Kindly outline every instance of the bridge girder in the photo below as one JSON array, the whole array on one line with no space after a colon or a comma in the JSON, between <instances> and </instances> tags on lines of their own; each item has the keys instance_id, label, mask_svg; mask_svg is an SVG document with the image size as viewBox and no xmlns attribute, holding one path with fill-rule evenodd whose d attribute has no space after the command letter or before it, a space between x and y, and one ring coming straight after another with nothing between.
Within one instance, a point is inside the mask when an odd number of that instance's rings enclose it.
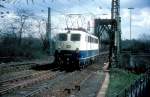
<instances>
[{"instance_id":1,"label":"bridge girder","mask_svg":"<svg viewBox=\"0 0 150 97\"><path fill-rule=\"evenodd\" d=\"M109 40L110 45L109 52L109 61L111 65L112 60L116 63L112 63L118 65L120 58L119 59L120 54L121 42L121 25L120 10L120 0L112 0L111 16L111 19L95 19L95 29L94 31L95 35L99 37L99 39L101 35L106 32L108 34L110 41Z\"/></svg>"},{"instance_id":2,"label":"bridge girder","mask_svg":"<svg viewBox=\"0 0 150 97\"><path fill-rule=\"evenodd\" d=\"M109 37L109 46L110 44L109 49L109 61L111 64L112 59L111 61L112 57L112 54L114 50L114 41L115 37L114 39L115 35L115 31L117 30L116 25L117 27L117 21L114 19L95 19L94 26L95 24L95 28L94 31L95 35L99 37L100 40L100 36L101 37L103 33L107 33Z\"/></svg>"}]
</instances>

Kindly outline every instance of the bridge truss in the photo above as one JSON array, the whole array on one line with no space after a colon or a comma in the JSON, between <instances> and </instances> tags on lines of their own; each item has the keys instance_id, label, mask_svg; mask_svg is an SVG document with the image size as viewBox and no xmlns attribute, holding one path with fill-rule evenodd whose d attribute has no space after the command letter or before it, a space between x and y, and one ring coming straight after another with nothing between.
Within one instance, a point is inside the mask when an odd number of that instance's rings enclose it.
<instances>
[{"instance_id":1,"label":"bridge truss","mask_svg":"<svg viewBox=\"0 0 150 97\"><path fill-rule=\"evenodd\" d=\"M110 43L109 52L109 58L110 66L119 66L120 55L121 41L121 24L120 9L120 0L112 0L111 16L111 19L95 19L95 29L94 31L95 35L99 37L99 39L100 39L103 33L107 33L109 37L109 45Z\"/></svg>"}]
</instances>

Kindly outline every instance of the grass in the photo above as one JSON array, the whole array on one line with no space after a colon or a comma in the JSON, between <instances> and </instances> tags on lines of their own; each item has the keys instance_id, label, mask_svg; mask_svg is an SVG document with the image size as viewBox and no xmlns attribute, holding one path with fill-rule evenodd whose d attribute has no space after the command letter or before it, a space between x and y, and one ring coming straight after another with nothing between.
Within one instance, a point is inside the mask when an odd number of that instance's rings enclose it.
<instances>
[{"instance_id":1,"label":"grass","mask_svg":"<svg viewBox=\"0 0 150 97\"><path fill-rule=\"evenodd\" d=\"M124 70L118 69L111 69L110 72L110 80L109 87L108 88L106 97L114 97L119 93L120 93L126 88L130 86L138 76L138 75L135 74Z\"/></svg>"}]
</instances>

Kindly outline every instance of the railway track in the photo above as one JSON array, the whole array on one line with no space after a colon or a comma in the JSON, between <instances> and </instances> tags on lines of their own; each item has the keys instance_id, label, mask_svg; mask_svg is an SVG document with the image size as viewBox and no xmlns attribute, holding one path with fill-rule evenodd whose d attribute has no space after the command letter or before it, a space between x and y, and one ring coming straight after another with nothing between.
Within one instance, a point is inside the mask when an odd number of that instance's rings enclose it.
<instances>
[{"instance_id":1,"label":"railway track","mask_svg":"<svg viewBox=\"0 0 150 97\"><path fill-rule=\"evenodd\" d=\"M0 64L0 76L4 75L8 73L16 72L21 71L28 70L34 66L38 65L35 63L8 63L6 64Z\"/></svg>"},{"instance_id":2,"label":"railway track","mask_svg":"<svg viewBox=\"0 0 150 97\"><path fill-rule=\"evenodd\" d=\"M52 59L47 60L43 61L45 60L42 61L38 60L33 61L21 62L16 62L2 63L0 65L0 75L4 75L6 73L7 74L9 72L15 72L19 71L32 69L33 67L40 66L48 64L51 64L53 62L54 58L53 57L49 57Z\"/></svg>"},{"instance_id":3,"label":"railway track","mask_svg":"<svg viewBox=\"0 0 150 97\"><path fill-rule=\"evenodd\" d=\"M9 97L13 95L15 95L13 96L16 97L44 97L41 95L49 95L59 97L66 97L66 95L71 95L69 94L75 91L79 91L80 90L80 86L91 76L93 75L88 71L86 69L82 71L78 71L68 72L70 73L66 72L60 72L56 71L52 73L55 73L50 75L53 76L48 79L44 80L43 80L40 82L35 84L29 85L30 84L25 84L26 86L21 85L23 84L21 81L20 85L23 87L18 89L20 90L16 93L16 92L13 94L13 93L8 96L7 95L1 96L4 97ZM5 88L9 90L7 90L8 92L6 93L12 92L14 91L10 91L15 89L12 88L13 89ZM5 91L3 91L5 95L6 91L5 93L6 89ZM27 83L28 83L28 81L24 82ZM19 83L16 84L19 85ZM43 77L45 78L44 75ZM60 95L62 96L57 96ZM43 96L46 97L48 96Z\"/></svg>"},{"instance_id":4,"label":"railway track","mask_svg":"<svg viewBox=\"0 0 150 97\"><path fill-rule=\"evenodd\" d=\"M28 72L31 73L27 75L25 74L18 76L13 77L5 80L1 80L0 83L1 84L9 83L13 82L17 82L17 81L29 78L36 76L39 76L37 75L44 73L42 72L37 72L39 71L32 73L34 72ZM27 73L26 71L25 73ZM44 72L45 72L45 71L44 70Z\"/></svg>"},{"instance_id":5,"label":"railway track","mask_svg":"<svg viewBox=\"0 0 150 97\"><path fill-rule=\"evenodd\" d=\"M28 75L18 76L17 76L18 74L15 75L18 77L14 77L7 80L1 80L0 94L3 97L68 97L72 95L76 95L76 93L83 94L79 92L84 91L83 86L85 89L85 85L88 81L89 82L94 79L96 82L97 83L102 81L98 80L97 81L97 77L93 78L97 72L97 71L101 71L103 66L96 64L95 65L91 65L84 69L80 71L76 71L68 72L61 70L61 68L56 68L49 70L37 71L33 73L32 71L31 75L29 72ZM100 57L103 61L106 60L105 57ZM76 96L79 97L86 97L84 96ZM99 79L103 79L103 77L99 78ZM91 87L93 86L89 86L88 88ZM95 90L94 93L96 92Z\"/></svg>"},{"instance_id":6,"label":"railway track","mask_svg":"<svg viewBox=\"0 0 150 97\"><path fill-rule=\"evenodd\" d=\"M68 73L64 73L63 77L62 74L57 77L57 78L52 80L48 83L46 85L42 86L38 89L28 93L27 95L23 96L24 97L43 97L44 94L44 97L50 96L67 97L65 96L70 94L69 93L73 92L71 91L79 90L80 88L80 84L83 83L84 80L82 79L84 79L88 76L85 76L89 74L84 72L86 71L83 72L79 71L73 71L75 72ZM82 75L83 77L83 78L81 77Z\"/></svg>"},{"instance_id":7,"label":"railway track","mask_svg":"<svg viewBox=\"0 0 150 97\"><path fill-rule=\"evenodd\" d=\"M54 76L47 80L44 80L38 83L31 85L27 87L24 87L16 91L11 91L11 93L1 96L4 97L30 97L34 96L34 95L42 92L48 89L51 84L51 88L55 82L55 81L59 82L57 81L60 80L66 76L67 76L68 73L56 71Z\"/></svg>"},{"instance_id":8,"label":"railway track","mask_svg":"<svg viewBox=\"0 0 150 97\"><path fill-rule=\"evenodd\" d=\"M24 71L10 72L6 74L1 75L0 78L0 84L4 83L5 82L12 81L10 80L16 79L20 77L29 76L33 74L38 73L38 71L34 70L22 70Z\"/></svg>"},{"instance_id":9,"label":"railway track","mask_svg":"<svg viewBox=\"0 0 150 97\"><path fill-rule=\"evenodd\" d=\"M49 81L48 83L46 82L45 81L46 84L39 86L41 87L36 90L32 90L34 91L27 93L29 94L27 94L22 97L28 97L39 96L39 94L42 94L43 96L43 92L48 90L52 90L52 89L54 86L55 85L59 83L65 79L70 77L76 73L77 72L68 73L70 74L66 73L63 72L57 76L58 77L54 79Z\"/></svg>"},{"instance_id":10,"label":"railway track","mask_svg":"<svg viewBox=\"0 0 150 97\"><path fill-rule=\"evenodd\" d=\"M59 79L55 78L57 79L53 79L56 80L52 82L46 85L46 86L32 92L22 97L69 97L69 95L74 94L80 91L80 90L87 80L93 76L95 74L90 70L94 70L90 68L90 69L88 68L86 69L85 69L81 71L75 71L68 74L68 73L63 76ZM98 68L97 68L97 69L101 70ZM97 65L96 67L98 67Z\"/></svg>"},{"instance_id":11,"label":"railway track","mask_svg":"<svg viewBox=\"0 0 150 97\"><path fill-rule=\"evenodd\" d=\"M1 85L0 90L0 95L6 94L7 93L11 91L16 89L25 87L31 85L32 85L38 82L49 79L55 76L55 72L52 72L51 70L47 70L45 71L39 71L26 75L24 75L16 77L6 80L4 80L0 81L0 87ZM58 68L56 68L52 69L53 70Z\"/></svg>"}]
</instances>

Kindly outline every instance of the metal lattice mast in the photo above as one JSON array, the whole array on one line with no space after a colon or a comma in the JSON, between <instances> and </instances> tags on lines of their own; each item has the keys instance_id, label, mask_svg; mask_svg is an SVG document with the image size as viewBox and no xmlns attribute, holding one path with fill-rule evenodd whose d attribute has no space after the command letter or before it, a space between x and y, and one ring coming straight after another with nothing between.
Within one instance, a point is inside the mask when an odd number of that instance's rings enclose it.
<instances>
[{"instance_id":1,"label":"metal lattice mast","mask_svg":"<svg viewBox=\"0 0 150 97\"><path fill-rule=\"evenodd\" d=\"M114 64L118 65L119 63L120 58L120 54L121 44L120 46L121 42L121 24L120 9L120 0L112 0L111 16L111 19L115 19L117 23L118 24L114 27L111 28L113 28L112 31L113 29L115 33L114 40L114 47L115 45L113 54L114 56L114 60L116 63Z\"/></svg>"}]
</instances>

